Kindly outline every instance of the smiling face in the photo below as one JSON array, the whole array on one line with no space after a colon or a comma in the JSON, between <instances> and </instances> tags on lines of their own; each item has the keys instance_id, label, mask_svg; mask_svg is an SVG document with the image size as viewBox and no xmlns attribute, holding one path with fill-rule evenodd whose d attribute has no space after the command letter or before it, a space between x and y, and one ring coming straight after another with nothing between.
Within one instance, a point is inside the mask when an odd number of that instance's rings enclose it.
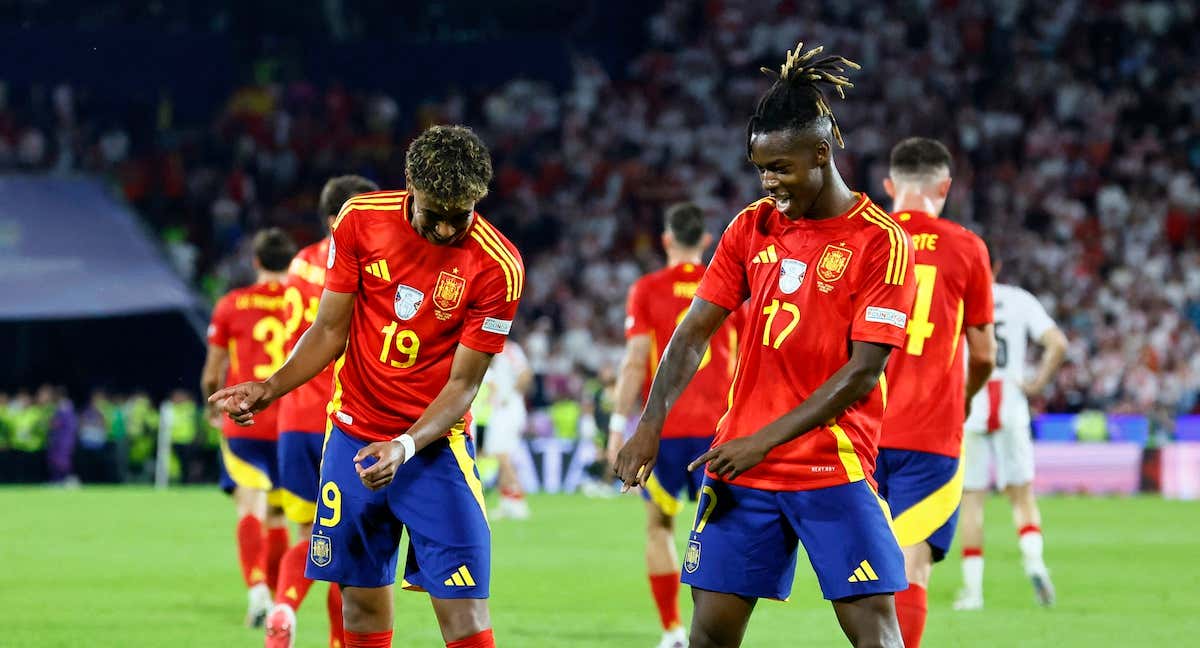
<instances>
[{"instance_id":1,"label":"smiling face","mask_svg":"<svg viewBox=\"0 0 1200 648\"><path fill-rule=\"evenodd\" d=\"M411 189L413 201L411 223L415 230L424 238L437 245L451 245L464 238L473 221L474 202L455 204L443 204L433 199L420 190Z\"/></svg>"},{"instance_id":2,"label":"smiling face","mask_svg":"<svg viewBox=\"0 0 1200 648\"><path fill-rule=\"evenodd\" d=\"M814 202L824 186L823 168L829 163L830 148L827 140L812 133L794 130L778 130L753 134L750 140L750 160L758 170L763 190L775 200L777 209L791 220L802 218Z\"/></svg>"}]
</instances>

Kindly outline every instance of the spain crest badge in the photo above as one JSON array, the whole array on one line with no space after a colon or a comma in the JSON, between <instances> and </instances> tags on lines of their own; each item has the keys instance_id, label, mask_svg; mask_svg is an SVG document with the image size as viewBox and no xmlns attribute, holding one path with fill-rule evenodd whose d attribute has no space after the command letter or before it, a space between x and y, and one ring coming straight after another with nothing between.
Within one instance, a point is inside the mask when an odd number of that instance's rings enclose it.
<instances>
[{"instance_id":1,"label":"spain crest badge","mask_svg":"<svg viewBox=\"0 0 1200 648\"><path fill-rule=\"evenodd\" d=\"M818 262L817 272L820 279L826 282L835 282L843 276L853 253L849 248L834 244L828 244Z\"/></svg>"},{"instance_id":2,"label":"spain crest badge","mask_svg":"<svg viewBox=\"0 0 1200 648\"><path fill-rule=\"evenodd\" d=\"M447 311L452 310L460 304L466 285L466 280L458 275L443 271L441 271L434 289L434 304L437 309Z\"/></svg>"}]
</instances>

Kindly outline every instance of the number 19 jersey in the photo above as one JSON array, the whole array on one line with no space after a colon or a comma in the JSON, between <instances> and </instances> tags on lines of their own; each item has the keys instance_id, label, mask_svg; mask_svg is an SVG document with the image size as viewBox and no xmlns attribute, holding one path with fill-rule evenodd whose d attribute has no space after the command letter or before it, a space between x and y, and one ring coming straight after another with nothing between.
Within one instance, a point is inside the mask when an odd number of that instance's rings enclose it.
<instances>
[{"instance_id":1,"label":"number 19 jersey","mask_svg":"<svg viewBox=\"0 0 1200 648\"><path fill-rule=\"evenodd\" d=\"M271 281L233 290L219 300L215 306L207 334L209 344L228 349L229 365L225 385L233 385L248 381L261 381L271 376L284 363L287 334L285 322L284 287L278 282ZM243 438L265 440L276 440L278 404L274 403L254 416L254 424L246 427L238 426L227 417L223 417L222 432L226 438Z\"/></svg>"},{"instance_id":2,"label":"number 19 jersey","mask_svg":"<svg viewBox=\"0 0 1200 648\"><path fill-rule=\"evenodd\" d=\"M740 345L730 411L719 425L714 445L753 434L798 406L849 361L853 340L900 347L915 285L910 267L913 246L898 225L863 194L849 212L823 220L789 219L778 211L772 199L762 199L743 210L726 230L697 292L699 297L730 311L750 302ZM811 490L872 479L885 400L882 384L830 421L770 451L762 462L730 482L736 485L775 491Z\"/></svg>"},{"instance_id":3,"label":"number 19 jersey","mask_svg":"<svg viewBox=\"0 0 1200 648\"><path fill-rule=\"evenodd\" d=\"M907 341L889 360L886 373L890 391L880 444L884 448L919 451L953 457L960 456L965 414L965 380L962 339L964 327L985 325L993 321L992 275L986 247L979 237L959 224L920 212L899 212L894 217L914 240L917 290L907 328Z\"/></svg>"},{"instance_id":4,"label":"number 19 jersey","mask_svg":"<svg viewBox=\"0 0 1200 648\"><path fill-rule=\"evenodd\" d=\"M335 363L334 387L330 405L335 424L350 436L367 441L388 440L407 431L447 384L454 355L459 344L490 355L502 351L524 287L524 266L518 251L497 229L476 213L464 237L453 245L434 245L419 234L409 222L411 197L408 191L384 191L357 195L346 202L335 221L327 261L326 290L356 294L346 352Z\"/></svg>"}]
</instances>

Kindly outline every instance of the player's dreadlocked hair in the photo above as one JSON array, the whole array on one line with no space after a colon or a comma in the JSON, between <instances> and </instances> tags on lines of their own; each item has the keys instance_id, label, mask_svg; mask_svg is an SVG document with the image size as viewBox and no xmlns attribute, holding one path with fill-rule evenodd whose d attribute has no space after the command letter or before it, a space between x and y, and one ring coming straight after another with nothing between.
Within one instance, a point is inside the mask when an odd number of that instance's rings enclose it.
<instances>
[{"instance_id":1,"label":"player's dreadlocked hair","mask_svg":"<svg viewBox=\"0 0 1200 648\"><path fill-rule=\"evenodd\" d=\"M449 205L457 205L467 202L476 202L486 196L492 176L492 165L487 147L471 129L461 126L434 126L425 131L410 144L406 154L406 172L412 188L426 193L435 201Z\"/></svg>"},{"instance_id":2,"label":"player's dreadlocked hair","mask_svg":"<svg viewBox=\"0 0 1200 648\"><path fill-rule=\"evenodd\" d=\"M759 102L747 128L747 154L750 150L750 139L753 134L792 129L802 129L817 119L828 117L835 140L844 149L844 142L836 121L822 90L821 85L831 85L841 98L845 98L844 89L854 86L843 73L847 67L857 70L861 68L858 64L840 56L815 57L823 51L823 46L817 46L801 55L802 43L798 43L796 49L789 52L778 74L766 67L760 69L777 80Z\"/></svg>"}]
</instances>

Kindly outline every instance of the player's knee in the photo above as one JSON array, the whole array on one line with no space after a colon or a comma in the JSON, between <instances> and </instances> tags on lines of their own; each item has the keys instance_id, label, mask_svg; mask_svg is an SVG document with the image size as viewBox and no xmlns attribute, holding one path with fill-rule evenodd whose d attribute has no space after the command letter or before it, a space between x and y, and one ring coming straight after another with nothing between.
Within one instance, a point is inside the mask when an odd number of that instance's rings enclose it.
<instances>
[{"instance_id":1,"label":"player's knee","mask_svg":"<svg viewBox=\"0 0 1200 648\"><path fill-rule=\"evenodd\" d=\"M738 645L735 643L725 643L727 638L723 636L721 628L707 625L694 621L690 630L689 637L689 648L731 648Z\"/></svg>"},{"instance_id":2,"label":"player's knee","mask_svg":"<svg viewBox=\"0 0 1200 648\"><path fill-rule=\"evenodd\" d=\"M360 588L342 588L343 599L343 619L346 629L354 631L373 631L378 627L391 627L388 602L371 590L364 590Z\"/></svg>"},{"instance_id":3,"label":"player's knee","mask_svg":"<svg viewBox=\"0 0 1200 648\"><path fill-rule=\"evenodd\" d=\"M491 627L486 601L470 599L462 599L466 604L456 605L449 609L444 608L438 612L438 619L441 631L446 641L455 641L473 636Z\"/></svg>"}]
</instances>

